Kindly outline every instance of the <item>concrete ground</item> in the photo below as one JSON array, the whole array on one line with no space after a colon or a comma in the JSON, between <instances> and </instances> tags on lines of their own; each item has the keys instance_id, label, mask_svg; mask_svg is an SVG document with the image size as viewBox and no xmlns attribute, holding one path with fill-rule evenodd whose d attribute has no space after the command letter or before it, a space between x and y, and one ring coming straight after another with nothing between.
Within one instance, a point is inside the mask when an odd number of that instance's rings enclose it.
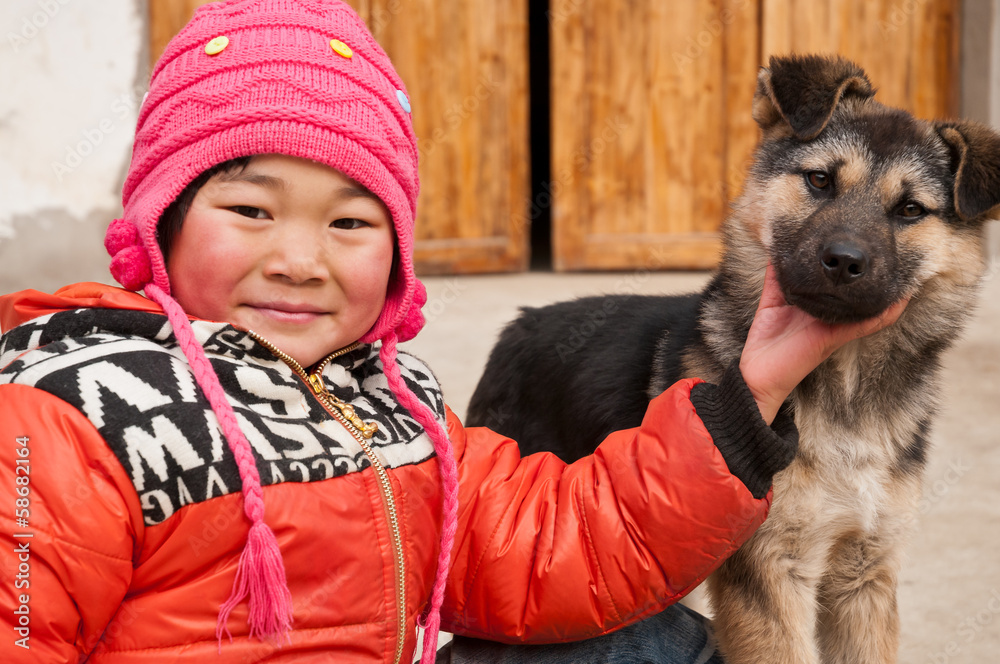
<instances>
[{"instance_id":1,"label":"concrete ground","mask_svg":"<svg viewBox=\"0 0 1000 664\"><path fill-rule=\"evenodd\" d=\"M985 282L979 310L961 341L945 356L943 405L932 430L933 449L926 477L924 499L920 505L918 531L910 544L899 590L902 635L899 661L903 664L1000 664L1000 443L1000 280L996 263ZM448 404L462 417L500 328L515 316L519 306L536 306L578 296L613 293L682 293L699 289L709 279L707 273L676 273L554 274L537 272L517 275L467 276L425 278L430 300L424 310L429 322L422 334L404 347L429 363L442 383Z\"/></svg>"}]
</instances>

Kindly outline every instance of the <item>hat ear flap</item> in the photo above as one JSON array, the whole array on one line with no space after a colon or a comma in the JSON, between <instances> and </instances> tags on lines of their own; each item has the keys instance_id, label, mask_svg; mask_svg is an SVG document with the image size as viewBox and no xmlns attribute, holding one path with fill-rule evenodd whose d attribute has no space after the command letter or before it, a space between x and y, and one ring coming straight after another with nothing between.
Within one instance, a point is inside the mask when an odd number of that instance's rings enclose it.
<instances>
[{"instance_id":1,"label":"hat ear flap","mask_svg":"<svg viewBox=\"0 0 1000 664\"><path fill-rule=\"evenodd\" d=\"M875 93L864 71L851 61L838 57L812 56L772 57L768 68L761 68L753 103L753 117L765 132L778 126L789 128L794 136L802 140L812 140L825 128L839 103L850 96L868 100Z\"/></svg>"}]
</instances>

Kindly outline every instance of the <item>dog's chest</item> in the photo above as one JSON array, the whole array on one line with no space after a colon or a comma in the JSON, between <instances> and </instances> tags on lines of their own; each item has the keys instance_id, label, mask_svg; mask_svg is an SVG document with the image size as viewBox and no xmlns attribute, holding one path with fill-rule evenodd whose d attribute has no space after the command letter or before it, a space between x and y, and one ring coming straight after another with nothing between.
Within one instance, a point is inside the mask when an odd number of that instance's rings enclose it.
<instances>
[{"instance_id":1,"label":"dog's chest","mask_svg":"<svg viewBox=\"0 0 1000 664\"><path fill-rule=\"evenodd\" d=\"M894 520L908 509L920 484L920 477L902 477L897 471L898 441L913 434L891 419L853 422L849 426L832 420L828 413L815 408L799 407L795 417L800 436L800 454L790 467L775 477L775 501L772 516L797 529L821 532L827 537L836 537L846 532L873 535L887 527L887 519Z\"/></svg>"}]
</instances>

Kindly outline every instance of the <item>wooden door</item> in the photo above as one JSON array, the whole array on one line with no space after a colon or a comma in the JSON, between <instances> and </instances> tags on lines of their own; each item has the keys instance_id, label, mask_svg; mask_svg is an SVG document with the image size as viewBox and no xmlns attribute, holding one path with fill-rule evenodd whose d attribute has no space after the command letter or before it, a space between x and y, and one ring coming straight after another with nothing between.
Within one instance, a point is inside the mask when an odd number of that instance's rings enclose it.
<instances>
[{"instance_id":1,"label":"wooden door","mask_svg":"<svg viewBox=\"0 0 1000 664\"><path fill-rule=\"evenodd\" d=\"M552 53L552 174L559 186L551 212L555 269L707 268L715 265L720 248L717 230L730 196L728 172L738 172L756 137L749 114L758 59L758 4L749 0L692 0L683 2L587 0L576 3L576 10L553 14L551 25Z\"/></svg>"},{"instance_id":2,"label":"wooden door","mask_svg":"<svg viewBox=\"0 0 1000 664\"><path fill-rule=\"evenodd\" d=\"M415 263L418 274L509 271L526 269L528 262L528 230L525 211L529 202L527 0L349 0L393 61L409 92L420 155L421 190L415 240ZM206 0L150 0L151 56L155 62L166 45Z\"/></svg>"},{"instance_id":3,"label":"wooden door","mask_svg":"<svg viewBox=\"0 0 1000 664\"><path fill-rule=\"evenodd\" d=\"M717 263L719 242L717 230L746 173L758 132L749 114L758 68L770 55L793 52L838 52L861 63L880 90L878 99L928 117L954 116L958 75L958 0L928 0L902 3L897 0L631 0L552 0L552 141L554 266L559 270L608 269L707 268Z\"/></svg>"}]
</instances>

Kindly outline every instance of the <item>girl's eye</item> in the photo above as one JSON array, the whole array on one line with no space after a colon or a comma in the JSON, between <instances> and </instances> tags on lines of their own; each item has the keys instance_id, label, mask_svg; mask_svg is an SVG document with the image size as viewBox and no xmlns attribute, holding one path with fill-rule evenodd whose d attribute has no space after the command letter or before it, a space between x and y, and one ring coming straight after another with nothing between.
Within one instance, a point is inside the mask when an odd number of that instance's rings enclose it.
<instances>
[{"instance_id":1,"label":"girl's eye","mask_svg":"<svg viewBox=\"0 0 1000 664\"><path fill-rule=\"evenodd\" d=\"M922 206L915 202L909 201L901 206L898 210L897 214L902 217L908 219L915 219L924 215L926 211Z\"/></svg>"},{"instance_id":2,"label":"girl's eye","mask_svg":"<svg viewBox=\"0 0 1000 664\"><path fill-rule=\"evenodd\" d=\"M824 190L830 185L830 177L826 172L820 171L810 171L805 173L806 180L810 187L817 190Z\"/></svg>"},{"instance_id":3,"label":"girl's eye","mask_svg":"<svg viewBox=\"0 0 1000 664\"><path fill-rule=\"evenodd\" d=\"M238 214L249 218L262 219L267 218L267 214L263 209L251 206L235 206L230 209Z\"/></svg>"},{"instance_id":4,"label":"girl's eye","mask_svg":"<svg viewBox=\"0 0 1000 664\"><path fill-rule=\"evenodd\" d=\"M365 222L359 219L353 218L340 218L331 223L331 226L338 229L351 230L362 228L369 225Z\"/></svg>"}]
</instances>

